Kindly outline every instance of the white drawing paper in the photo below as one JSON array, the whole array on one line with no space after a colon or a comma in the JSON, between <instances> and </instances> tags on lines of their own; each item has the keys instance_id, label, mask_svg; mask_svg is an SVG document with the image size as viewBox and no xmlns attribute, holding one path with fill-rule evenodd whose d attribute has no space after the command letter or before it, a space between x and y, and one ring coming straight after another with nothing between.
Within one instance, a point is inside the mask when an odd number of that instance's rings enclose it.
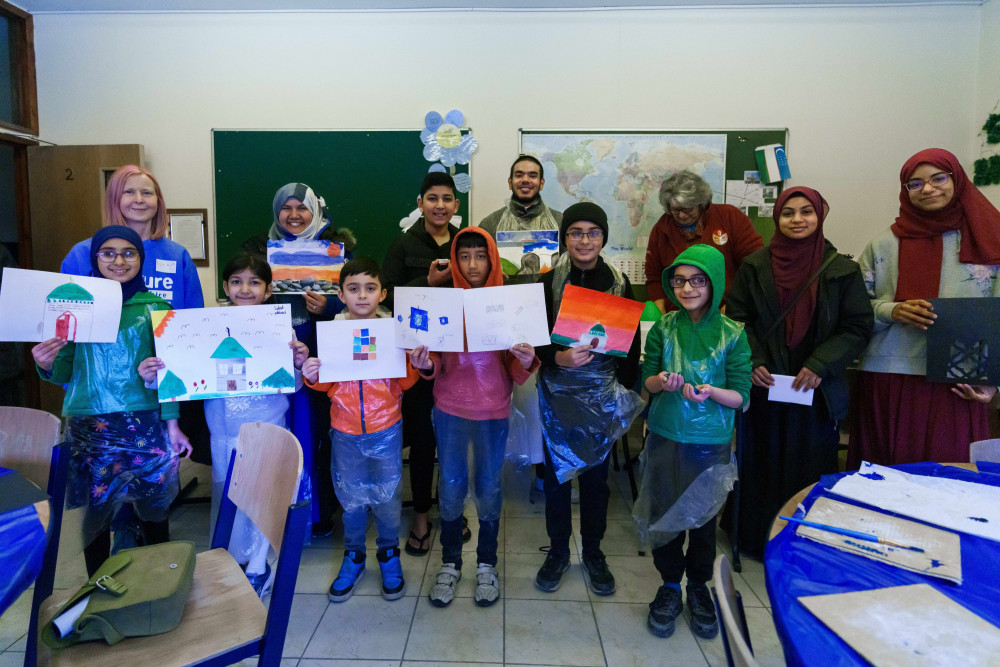
<instances>
[{"instance_id":1,"label":"white drawing paper","mask_svg":"<svg viewBox=\"0 0 1000 667\"><path fill-rule=\"evenodd\" d=\"M926 665L950 666L957 665L995 665L1000 663L1000 629L928 584L915 584L844 593L798 597L799 602L875 667L905 665L909 666Z\"/></svg>"},{"instance_id":2,"label":"white drawing paper","mask_svg":"<svg viewBox=\"0 0 1000 667\"><path fill-rule=\"evenodd\" d=\"M534 346L541 346L550 344L543 289L540 283L522 285L502 286L463 290L466 336L469 352L497 350L506 350L518 343L528 343Z\"/></svg>"},{"instance_id":3,"label":"white drawing paper","mask_svg":"<svg viewBox=\"0 0 1000 667\"><path fill-rule=\"evenodd\" d=\"M805 519L817 523L859 532L887 539L906 546L917 547L919 551L860 539L804 525L798 525L795 531L798 535L836 548L897 567L961 584L962 578L960 539L958 534L892 515L821 496L814 502Z\"/></svg>"},{"instance_id":4,"label":"white drawing paper","mask_svg":"<svg viewBox=\"0 0 1000 667\"><path fill-rule=\"evenodd\" d=\"M1000 541L1000 487L996 487L953 479L909 474L891 468L863 462L858 472L847 476L838 481L830 491L835 494L946 528Z\"/></svg>"},{"instance_id":5,"label":"white drawing paper","mask_svg":"<svg viewBox=\"0 0 1000 667\"><path fill-rule=\"evenodd\" d=\"M293 354L289 344L293 337L289 304L221 307L152 312L156 355L167 365L157 373L159 402L195 400L233 396L284 393L293 393L296 387Z\"/></svg>"},{"instance_id":6,"label":"white drawing paper","mask_svg":"<svg viewBox=\"0 0 1000 667\"><path fill-rule=\"evenodd\" d=\"M304 293L310 291L326 294L337 294L339 290L339 278L341 269L345 262L344 244L325 240L298 239L293 241L275 240L267 240L267 260L272 270L272 287L274 292L283 294Z\"/></svg>"},{"instance_id":7,"label":"white drawing paper","mask_svg":"<svg viewBox=\"0 0 1000 667\"><path fill-rule=\"evenodd\" d=\"M538 274L552 269L553 265L552 257L559 252L558 230L519 230L517 231L496 231L496 240L499 254L501 258L509 261L518 269L515 273L524 274Z\"/></svg>"},{"instance_id":8,"label":"white drawing paper","mask_svg":"<svg viewBox=\"0 0 1000 667\"><path fill-rule=\"evenodd\" d=\"M395 344L395 324L391 317L359 320L337 320L317 323L317 351L322 364L319 371L319 382L333 382L406 377L406 351Z\"/></svg>"},{"instance_id":9,"label":"white drawing paper","mask_svg":"<svg viewBox=\"0 0 1000 667\"><path fill-rule=\"evenodd\" d=\"M447 351L460 352L465 351L463 323L463 289L453 288L396 287L394 291L394 318L396 329L396 345L409 350L425 344L430 351Z\"/></svg>"},{"instance_id":10,"label":"white drawing paper","mask_svg":"<svg viewBox=\"0 0 1000 667\"><path fill-rule=\"evenodd\" d=\"M108 279L12 268L3 268L0 292L0 310L4 315L0 320L0 341L40 342L57 336L76 342L116 342L122 307L121 283Z\"/></svg>"},{"instance_id":11,"label":"white drawing paper","mask_svg":"<svg viewBox=\"0 0 1000 667\"><path fill-rule=\"evenodd\" d=\"M795 378L794 376L776 374L772 374L775 384L769 388L768 395L768 400L773 401L805 405L812 405L814 398L814 389L807 389L793 390L791 385Z\"/></svg>"}]
</instances>

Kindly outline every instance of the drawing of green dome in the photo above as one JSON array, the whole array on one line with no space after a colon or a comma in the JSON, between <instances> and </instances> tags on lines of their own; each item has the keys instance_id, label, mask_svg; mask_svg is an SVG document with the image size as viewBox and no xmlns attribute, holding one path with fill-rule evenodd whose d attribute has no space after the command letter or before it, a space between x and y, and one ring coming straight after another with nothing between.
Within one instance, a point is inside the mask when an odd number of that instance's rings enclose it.
<instances>
[{"instance_id":1,"label":"drawing of green dome","mask_svg":"<svg viewBox=\"0 0 1000 667\"><path fill-rule=\"evenodd\" d=\"M219 345L211 356L212 359L228 359L251 358L251 354L245 350L245 348L231 336L227 336Z\"/></svg>"},{"instance_id":2,"label":"drawing of green dome","mask_svg":"<svg viewBox=\"0 0 1000 667\"><path fill-rule=\"evenodd\" d=\"M599 323L594 325L591 329L589 333L590 335L597 336L606 337L606 331L604 327Z\"/></svg>"},{"instance_id":3,"label":"drawing of green dome","mask_svg":"<svg viewBox=\"0 0 1000 667\"><path fill-rule=\"evenodd\" d=\"M271 388L291 388L295 386L294 378L284 367L279 367L279 369L263 380L263 386Z\"/></svg>"},{"instance_id":4,"label":"drawing of green dome","mask_svg":"<svg viewBox=\"0 0 1000 667\"><path fill-rule=\"evenodd\" d=\"M75 283L71 282L57 287L48 294L47 300L78 301L93 302L94 298L87 290Z\"/></svg>"}]
</instances>

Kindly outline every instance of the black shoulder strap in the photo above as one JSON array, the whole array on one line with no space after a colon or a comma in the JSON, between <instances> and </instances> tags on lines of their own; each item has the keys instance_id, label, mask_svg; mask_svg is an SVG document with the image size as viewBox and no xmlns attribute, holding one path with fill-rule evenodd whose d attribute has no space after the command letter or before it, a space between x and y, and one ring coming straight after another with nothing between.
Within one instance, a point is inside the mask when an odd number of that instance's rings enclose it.
<instances>
[{"instance_id":1,"label":"black shoulder strap","mask_svg":"<svg viewBox=\"0 0 1000 667\"><path fill-rule=\"evenodd\" d=\"M810 277L803 285L784 309L783 311L764 335L763 339L769 339L781 323L785 320L797 303L816 280L826 267L830 265L837 257L838 253L832 252L823 263Z\"/></svg>"}]
</instances>

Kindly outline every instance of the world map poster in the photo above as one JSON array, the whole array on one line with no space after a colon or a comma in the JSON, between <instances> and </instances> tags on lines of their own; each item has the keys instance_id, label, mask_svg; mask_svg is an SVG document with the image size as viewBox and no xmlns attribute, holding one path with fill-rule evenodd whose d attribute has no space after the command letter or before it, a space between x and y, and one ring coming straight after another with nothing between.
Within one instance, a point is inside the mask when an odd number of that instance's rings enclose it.
<instances>
[{"instance_id":1,"label":"world map poster","mask_svg":"<svg viewBox=\"0 0 1000 667\"><path fill-rule=\"evenodd\" d=\"M664 212L658 197L661 181L675 172L687 169L704 178L713 189L713 202L724 203L727 134L692 134L664 132L554 131L521 130L521 153L535 156L542 162L545 176L542 198L549 207L561 211L578 202L591 201L601 206L608 215L609 240L603 251L606 259L627 274L633 283L644 284L644 260L650 230Z\"/></svg>"}]
</instances>

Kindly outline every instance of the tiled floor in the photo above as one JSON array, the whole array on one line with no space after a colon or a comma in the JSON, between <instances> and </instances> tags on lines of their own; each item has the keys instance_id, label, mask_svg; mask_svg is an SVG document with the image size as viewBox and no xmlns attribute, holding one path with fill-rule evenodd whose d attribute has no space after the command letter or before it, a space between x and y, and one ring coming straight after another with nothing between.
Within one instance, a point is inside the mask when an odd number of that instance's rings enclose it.
<instances>
[{"instance_id":1,"label":"tiled floor","mask_svg":"<svg viewBox=\"0 0 1000 667\"><path fill-rule=\"evenodd\" d=\"M617 582L617 592L611 597L595 597L585 586L579 564L579 543L575 541L571 567L558 591L549 595L534 588L533 579L545 556L538 549L546 543L543 496L537 491L529 492L528 473L506 475L504 511L499 538L501 601L486 609L474 606L475 540L466 545L464 575L453 603L446 609L433 608L426 597L441 561L436 528L430 557L402 556L408 593L392 603L382 599L374 553L374 527L369 531L369 571L353 598L342 604L328 603L326 591L342 559L342 534L316 541L304 551L281 667L333 665L387 666L444 664L451 665L725 665L725 654L720 637L708 642L695 637L680 618L673 638L657 639L646 627L647 606L660 582L649 555L639 556L629 514L630 496L626 474L613 472L608 531L602 546ZM783 655L775 633L760 562L743 557L743 573L735 576L742 593L756 658L764 665L783 664ZM31 591L27 592L0 619L0 667L22 664ZM192 540L203 550L208 547L208 505L184 505L171 516L172 538ZM72 578L83 576L82 554L79 565L57 579L57 585L73 586ZM472 527L477 528L473 503L466 512ZM725 533L719 531L720 545L726 545ZM408 514L401 531L408 531Z\"/></svg>"}]
</instances>

